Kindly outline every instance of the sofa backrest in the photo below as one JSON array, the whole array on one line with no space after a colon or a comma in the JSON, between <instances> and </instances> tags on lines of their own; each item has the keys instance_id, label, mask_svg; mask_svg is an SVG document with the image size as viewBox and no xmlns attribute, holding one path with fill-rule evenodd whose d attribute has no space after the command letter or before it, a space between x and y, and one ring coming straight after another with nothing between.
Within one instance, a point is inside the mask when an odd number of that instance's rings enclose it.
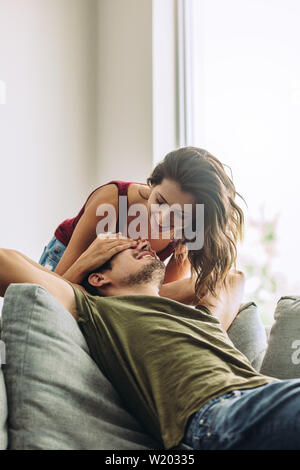
<instances>
[{"instance_id":1,"label":"sofa backrest","mask_svg":"<svg viewBox=\"0 0 300 470\"><path fill-rule=\"evenodd\" d=\"M9 440L9 449L78 449L123 450L156 449L160 445L143 431L135 418L124 409L116 392L110 383L99 370L97 366L90 356L86 342L74 318L42 287L29 284L11 284L6 292L2 315L2 337L6 346L6 365L4 370L7 393L9 416L8 434Z\"/></svg>"}]
</instances>

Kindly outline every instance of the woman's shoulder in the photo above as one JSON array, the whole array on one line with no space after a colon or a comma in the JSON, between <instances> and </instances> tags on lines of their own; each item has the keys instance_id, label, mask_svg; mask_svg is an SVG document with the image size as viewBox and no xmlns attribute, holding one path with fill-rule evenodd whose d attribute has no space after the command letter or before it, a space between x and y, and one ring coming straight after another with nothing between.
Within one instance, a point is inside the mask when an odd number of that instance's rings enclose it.
<instances>
[{"instance_id":1,"label":"woman's shoulder","mask_svg":"<svg viewBox=\"0 0 300 470\"><path fill-rule=\"evenodd\" d=\"M147 184L136 182L132 182L120 180L113 180L99 187L93 191L86 202L85 209L86 209L91 205L97 204L101 202L108 202L114 205L118 205L118 200L119 196L128 196L128 203L144 201L148 199L149 192L149 188Z\"/></svg>"},{"instance_id":2,"label":"woman's shoulder","mask_svg":"<svg viewBox=\"0 0 300 470\"><path fill-rule=\"evenodd\" d=\"M109 182L109 183L102 185L94 190L90 195L87 200L85 205L85 209L87 209L90 205L99 203L101 201L109 202L113 204L118 202L119 189L118 185L113 182Z\"/></svg>"}]
</instances>

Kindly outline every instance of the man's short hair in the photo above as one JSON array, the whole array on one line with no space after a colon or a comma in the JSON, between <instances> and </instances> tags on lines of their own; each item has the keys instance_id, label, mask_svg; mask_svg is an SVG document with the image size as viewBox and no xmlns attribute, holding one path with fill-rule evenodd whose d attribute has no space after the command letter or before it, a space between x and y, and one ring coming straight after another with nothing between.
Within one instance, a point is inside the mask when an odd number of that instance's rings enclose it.
<instances>
[{"instance_id":1,"label":"man's short hair","mask_svg":"<svg viewBox=\"0 0 300 470\"><path fill-rule=\"evenodd\" d=\"M107 270L112 270L111 262L110 258L108 261L101 266L88 273L84 279L81 284L89 294L96 296L101 296L97 288L91 285L88 280L89 276L94 273L101 273Z\"/></svg>"}]
</instances>

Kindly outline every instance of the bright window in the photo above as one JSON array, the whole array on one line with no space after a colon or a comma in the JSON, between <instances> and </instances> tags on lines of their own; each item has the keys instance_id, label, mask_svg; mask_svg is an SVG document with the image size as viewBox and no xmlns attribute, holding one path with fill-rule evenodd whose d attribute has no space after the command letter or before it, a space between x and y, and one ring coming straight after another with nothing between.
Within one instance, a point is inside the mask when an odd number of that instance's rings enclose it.
<instances>
[{"instance_id":1,"label":"bright window","mask_svg":"<svg viewBox=\"0 0 300 470\"><path fill-rule=\"evenodd\" d=\"M242 205L246 216L246 229L245 240L240 249L239 266L247 272L247 298L258 303L265 321L270 322L277 301L281 295L300 294L300 225L299 221L300 149L300 1L294 0L188 0L191 10L188 34L191 40L190 61L186 65L191 76L190 89L192 98L189 111L192 116L187 144L205 148L231 167L236 188L245 198L249 209Z\"/></svg>"}]
</instances>

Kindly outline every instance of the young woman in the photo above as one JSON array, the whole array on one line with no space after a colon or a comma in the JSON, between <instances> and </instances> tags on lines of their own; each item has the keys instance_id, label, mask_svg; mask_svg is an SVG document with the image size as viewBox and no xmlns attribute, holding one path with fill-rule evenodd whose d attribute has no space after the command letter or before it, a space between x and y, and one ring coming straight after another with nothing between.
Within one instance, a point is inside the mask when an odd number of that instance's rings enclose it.
<instances>
[{"instance_id":1,"label":"young woman","mask_svg":"<svg viewBox=\"0 0 300 470\"><path fill-rule=\"evenodd\" d=\"M193 147L186 147L171 152L155 167L146 184L120 181L112 181L96 189L89 197L76 217L63 222L56 230L53 238L46 248L40 260L40 264L45 266L73 282L79 283L90 270L87 264L80 273L80 278L75 279L72 266L88 249L96 252L97 247L93 248L93 243L96 238L96 226L102 218L96 215L97 208L102 204L113 204L117 215L116 232L122 232L122 227L119 227L118 210L119 196L127 196L128 208L135 204L143 204L148 212L148 220L150 228L150 212L154 204L163 205L164 209L178 203L183 210L186 203L195 209L196 204L204 204L204 244L200 250L187 250L185 237L174 239L175 222L171 224L170 237L166 239L162 237L152 239L150 230L148 239L152 249L162 261L170 257L166 269L165 284L186 278L190 271L195 281L195 294L200 299L209 292L214 293L218 283L224 281L231 268L235 265L237 242L242 235L244 218L242 210L235 201L237 194L235 187L220 161L208 152L202 149ZM159 219L158 227L160 234L164 231ZM134 217L128 217L127 227Z\"/></svg>"}]
</instances>

